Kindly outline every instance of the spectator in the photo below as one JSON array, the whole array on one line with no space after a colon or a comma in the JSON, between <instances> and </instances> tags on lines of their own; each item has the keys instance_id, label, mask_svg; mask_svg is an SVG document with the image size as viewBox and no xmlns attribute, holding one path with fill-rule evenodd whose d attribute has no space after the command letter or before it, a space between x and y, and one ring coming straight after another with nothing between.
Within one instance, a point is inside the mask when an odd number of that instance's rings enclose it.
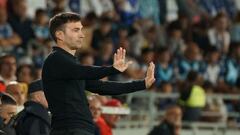
<instances>
[{"instance_id":1,"label":"spectator","mask_svg":"<svg viewBox=\"0 0 240 135\"><path fill-rule=\"evenodd\" d=\"M198 73L194 71L190 71L188 74L185 84L181 87L180 88L180 97L179 102L181 106L182 104L183 110L183 120L192 122L193 121L198 121L201 115L201 112L206 102L206 97L204 89L201 86L201 78Z\"/></svg>"},{"instance_id":2,"label":"spectator","mask_svg":"<svg viewBox=\"0 0 240 135\"><path fill-rule=\"evenodd\" d=\"M204 78L204 80L208 81L214 85L218 85L217 84L220 79L223 79L223 68L222 64L220 60L220 54L216 47L211 47L213 48L209 49L208 54L206 57L206 61L204 69L205 71L203 76Z\"/></svg>"},{"instance_id":3,"label":"spectator","mask_svg":"<svg viewBox=\"0 0 240 135\"><path fill-rule=\"evenodd\" d=\"M109 38L109 40L107 39L105 40L103 40L100 44L101 48L98 49L100 49L98 53L98 54L95 59L95 64L93 65L102 66L108 66L112 64L113 62L112 55L113 57L113 43Z\"/></svg>"},{"instance_id":4,"label":"spectator","mask_svg":"<svg viewBox=\"0 0 240 135\"><path fill-rule=\"evenodd\" d=\"M230 32L231 42L240 42L240 12L238 12L234 20L233 21L232 27L230 28Z\"/></svg>"},{"instance_id":5,"label":"spectator","mask_svg":"<svg viewBox=\"0 0 240 135\"><path fill-rule=\"evenodd\" d=\"M217 48L221 53L226 54L227 54L229 48L230 42L230 34L227 29L229 24L227 16L223 13L219 13L214 19L214 24L213 28L209 29L208 34L209 40L211 45L217 47Z\"/></svg>"},{"instance_id":6,"label":"spectator","mask_svg":"<svg viewBox=\"0 0 240 135\"><path fill-rule=\"evenodd\" d=\"M173 53L175 58L176 57L183 55L184 51L186 47L185 42L184 44L183 36L182 38L183 34L181 28L181 27L178 21L174 21L172 22L168 25L166 29L167 33L167 39L166 44L169 49L172 55Z\"/></svg>"},{"instance_id":7,"label":"spectator","mask_svg":"<svg viewBox=\"0 0 240 135\"><path fill-rule=\"evenodd\" d=\"M10 95L6 93L1 93L1 102L0 107L1 105L0 110L0 117L2 118L5 125L9 123L10 119L15 115L17 110L16 106L17 104L14 98Z\"/></svg>"},{"instance_id":8,"label":"spectator","mask_svg":"<svg viewBox=\"0 0 240 135\"><path fill-rule=\"evenodd\" d=\"M102 105L98 98L94 96L90 96L88 97L89 107L93 117L93 120L95 124L95 134L93 135L100 135L99 127L96 125L96 123L100 118L101 120L102 107L101 109Z\"/></svg>"},{"instance_id":9,"label":"spectator","mask_svg":"<svg viewBox=\"0 0 240 135\"><path fill-rule=\"evenodd\" d=\"M29 101L27 101L24 105L24 109L23 111L19 113L18 117L20 118L17 125L16 126L16 130L18 134L27 135L33 135L37 134L48 135L50 134L50 116L49 116L47 108L48 108L48 104L46 99L42 88L42 84L41 80L37 80L33 82L29 85L28 95L29 93Z\"/></svg>"},{"instance_id":10,"label":"spectator","mask_svg":"<svg viewBox=\"0 0 240 135\"><path fill-rule=\"evenodd\" d=\"M15 81L16 79L16 75L15 77L17 65L16 64L16 60L15 56L8 54L5 55L1 56L0 59L0 80L3 81L5 86L6 86L10 83L8 82Z\"/></svg>"},{"instance_id":11,"label":"spectator","mask_svg":"<svg viewBox=\"0 0 240 135\"><path fill-rule=\"evenodd\" d=\"M0 53L4 53L2 52L8 53L12 52L14 47L21 44L21 40L19 36L15 33L10 25L7 21L7 13L6 9L1 7L0 10L0 17L1 15L0 22Z\"/></svg>"},{"instance_id":12,"label":"spectator","mask_svg":"<svg viewBox=\"0 0 240 135\"><path fill-rule=\"evenodd\" d=\"M26 94L22 87L21 86L18 82L10 82L8 86L7 84L6 92L8 93L16 99L17 104L18 108L17 108L18 110L16 111L20 112L23 108L23 104L25 103L27 95L26 97L25 93Z\"/></svg>"},{"instance_id":13,"label":"spectator","mask_svg":"<svg viewBox=\"0 0 240 135\"><path fill-rule=\"evenodd\" d=\"M161 123L153 128L148 135L180 135L181 128L182 122L182 111L180 107L176 106L172 106L168 108L167 107L165 115Z\"/></svg>"},{"instance_id":14,"label":"spectator","mask_svg":"<svg viewBox=\"0 0 240 135\"><path fill-rule=\"evenodd\" d=\"M82 22L85 27L85 29L83 29L83 33L87 36L85 36L85 40L83 40L83 44L82 49L84 49L80 51L91 51L92 49L91 45L93 36L93 33L97 25L98 18L97 17L95 13L93 12L89 12L91 13L87 14L85 18L83 18L83 22Z\"/></svg>"},{"instance_id":15,"label":"spectator","mask_svg":"<svg viewBox=\"0 0 240 135\"><path fill-rule=\"evenodd\" d=\"M33 79L33 67L30 65L26 64L24 65L20 65L17 69L16 78L17 76L17 81L23 83L30 84L30 83Z\"/></svg>"},{"instance_id":16,"label":"spectator","mask_svg":"<svg viewBox=\"0 0 240 135\"><path fill-rule=\"evenodd\" d=\"M146 72L148 65L149 62L154 61L154 59L155 53L153 49L149 48L143 48L141 52L143 53L141 53L142 55L139 62L140 69L144 72Z\"/></svg>"},{"instance_id":17,"label":"spectator","mask_svg":"<svg viewBox=\"0 0 240 135\"><path fill-rule=\"evenodd\" d=\"M102 17L100 20L100 27L93 32L92 47L94 50L99 51L101 47L101 44L100 43L106 39L112 39L112 20L110 18L106 17Z\"/></svg>"},{"instance_id":18,"label":"spectator","mask_svg":"<svg viewBox=\"0 0 240 135\"><path fill-rule=\"evenodd\" d=\"M13 0L12 7L13 5L13 14L10 14L8 20L14 31L21 37L22 41L21 45L20 43L20 48L17 48L20 50L17 50L17 54L21 55L20 56L24 54L24 50L25 50L25 52L27 48L27 44L30 39L34 38L34 35L32 27L32 21L28 18L27 13L27 5L26 0ZM21 49L25 49L23 50Z\"/></svg>"},{"instance_id":19,"label":"spectator","mask_svg":"<svg viewBox=\"0 0 240 135\"><path fill-rule=\"evenodd\" d=\"M169 50L167 49L169 48L161 48L157 51L158 57L156 67L156 75L155 75L157 79L156 80L156 86L160 86L162 82L168 82L170 83L174 81L175 77L175 70L173 64L171 62L171 55Z\"/></svg>"},{"instance_id":20,"label":"spectator","mask_svg":"<svg viewBox=\"0 0 240 135\"><path fill-rule=\"evenodd\" d=\"M102 117L99 118L97 122L96 121L98 128L99 126L100 134L103 135L111 135L113 134L111 129L116 127L116 124L120 118L120 115L118 114L102 114ZM116 99L112 99L108 101L104 106L112 107L116 109L117 108L122 107L122 103L118 100Z\"/></svg>"},{"instance_id":21,"label":"spectator","mask_svg":"<svg viewBox=\"0 0 240 135\"><path fill-rule=\"evenodd\" d=\"M239 76L240 70L239 72L240 68L239 64L240 52L240 47L239 43L232 43L228 55L224 61L224 69L223 73L224 75L224 79L225 83L226 83L231 86L235 86L238 78Z\"/></svg>"},{"instance_id":22,"label":"spectator","mask_svg":"<svg viewBox=\"0 0 240 135\"><path fill-rule=\"evenodd\" d=\"M11 96L5 93L1 93L1 97L0 112L0 120L1 118L3 122L2 129L2 133L6 133L3 135L16 135L15 129L13 127L12 122L11 124L14 115L17 113L17 108L15 99Z\"/></svg>"},{"instance_id":23,"label":"spectator","mask_svg":"<svg viewBox=\"0 0 240 135\"><path fill-rule=\"evenodd\" d=\"M208 51L211 46L208 36L208 34L209 24L211 20L206 17L203 17L201 21L192 25L191 35L191 39L198 44L199 48L203 50L204 53Z\"/></svg>"},{"instance_id":24,"label":"spectator","mask_svg":"<svg viewBox=\"0 0 240 135\"><path fill-rule=\"evenodd\" d=\"M176 99L170 98L160 98L162 99L157 99L155 103L156 106L159 111L164 110L165 110L170 106L174 104L176 104ZM157 89L157 92L160 92L164 94L170 94L174 93L174 88L172 84L168 82L161 82L161 86L160 84L159 89Z\"/></svg>"},{"instance_id":25,"label":"spectator","mask_svg":"<svg viewBox=\"0 0 240 135\"><path fill-rule=\"evenodd\" d=\"M142 46L140 47L144 48L148 48L155 49L157 48L159 44L158 43L158 30L157 26L153 25L154 26L150 26L143 35L144 35L144 40L143 38Z\"/></svg>"},{"instance_id":26,"label":"spectator","mask_svg":"<svg viewBox=\"0 0 240 135\"><path fill-rule=\"evenodd\" d=\"M202 56L200 50L197 45L193 42L189 42L186 49L184 53L184 57L179 59L177 63L178 65L178 76L180 80L185 80L187 75L189 71L193 70L199 73L202 73L203 68L202 67Z\"/></svg>"},{"instance_id":27,"label":"spectator","mask_svg":"<svg viewBox=\"0 0 240 135\"><path fill-rule=\"evenodd\" d=\"M50 37L48 27L48 21L49 19L47 13L44 9L37 9L35 13L35 18L33 26L33 29L36 40L40 42L41 43L46 40Z\"/></svg>"}]
</instances>

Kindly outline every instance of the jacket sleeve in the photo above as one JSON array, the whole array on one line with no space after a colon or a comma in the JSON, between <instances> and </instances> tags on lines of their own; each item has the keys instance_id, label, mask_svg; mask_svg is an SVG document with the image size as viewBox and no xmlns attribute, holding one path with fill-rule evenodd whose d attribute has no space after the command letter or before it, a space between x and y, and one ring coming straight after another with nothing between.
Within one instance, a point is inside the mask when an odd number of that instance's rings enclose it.
<instances>
[{"instance_id":1,"label":"jacket sleeve","mask_svg":"<svg viewBox=\"0 0 240 135\"><path fill-rule=\"evenodd\" d=\"M145 82L144 80L139 81L125 82L116 82L110 81L92 80L87 80L86 83L86 90L90 91L94 93L97 93L101 95L117 95L127 93L129 93L146 89Z\"/></svg>"},{"instance_id":2,"label":"jacket sleeve","mask_svg":"<svg viewBox=\"0 0 240 135\"><path fill-rule=\"evenodd\" d=\"M47 79L69 79L88 80L97 80L103 78L107 76L117 74L121 72L119 71L112 66L106 67L92 66L88 66L82 65L65 57L60 55L61 54L56 54L58 55L48 58L45 62L43 68L43 75L44 73L47 77L48 75Z\"/></svg>"},{"instance_id":3,"label":"jacket sleeve","mask_svg":"<svg viewBox=\"0 0 240 135\"><path fill-rule=\"evenodd\" d=\"M42 128L44 125L43 126L44 122L43 124L40 120L33 118L29 118L31 119L26 119L24 123L25 127L24 125L24 130L26 134L24 135L49 135L49 131L45 130L47 129Z\"/></svg>"}]
</instances>

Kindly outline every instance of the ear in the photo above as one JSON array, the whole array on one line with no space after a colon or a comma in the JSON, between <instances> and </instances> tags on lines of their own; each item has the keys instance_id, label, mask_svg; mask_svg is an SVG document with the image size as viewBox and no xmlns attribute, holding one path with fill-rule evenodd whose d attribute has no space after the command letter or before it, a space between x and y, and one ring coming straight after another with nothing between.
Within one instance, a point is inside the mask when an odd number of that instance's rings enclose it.
<instances>
[{"instance_id":1,"label":"ear","mask_svg":"<svg viewBox=\"0 0 240 135\"><path fill-rule=\"evenodd\" d=\"M55 32L56 39L62 41L64 39L64 35L63 31L59 31L59 30Z\"/></svg>"}]
</instances>

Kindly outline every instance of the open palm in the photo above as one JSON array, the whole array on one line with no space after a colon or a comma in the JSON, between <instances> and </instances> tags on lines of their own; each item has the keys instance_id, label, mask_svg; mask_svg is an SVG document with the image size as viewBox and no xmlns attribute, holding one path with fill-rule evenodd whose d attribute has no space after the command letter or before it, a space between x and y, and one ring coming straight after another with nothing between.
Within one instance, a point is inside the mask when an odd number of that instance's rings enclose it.
<instances>
[{"instance_id":1,"label":"open palm","mask_svg":"<svg viewBox=\"0 0 240 135\"><path fill-rule=\"evenodd\" d=\"M114 58L113 67L120 71L120 72L124 72L132 62L130 61L128 62L127 63L125 58L126 54L126 50L122 48L119 48L115 54L114 53Z\"/></svg>"},{"instance_id":2,"label":"open palm","mask_svg":"<svg viewBox=\"0 0 240 135\"><path fill-rule=\"evenodd\" d=\"M145 82L146 88L150 88L155 81L155 79L154 75L155 73L154 74L155 71L155 64L152 62L151 62L148 67L145 79Z\"/></svg>"}]
</instances>

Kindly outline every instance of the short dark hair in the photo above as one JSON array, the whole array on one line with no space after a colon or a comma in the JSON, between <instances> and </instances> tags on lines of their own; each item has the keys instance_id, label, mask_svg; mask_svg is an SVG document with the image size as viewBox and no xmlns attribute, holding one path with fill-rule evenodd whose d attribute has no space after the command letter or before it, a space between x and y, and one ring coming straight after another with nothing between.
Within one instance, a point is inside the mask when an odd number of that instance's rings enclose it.
<instances>
[{"instance_id":1,"label":"short dark hair","mask_svg":"<svg viewBox=\"0 0 240 135\"><path fill-rule=\"evenodd\" d=\"M37 17L43 15L47 15L47 14L46 10L42 9L43 8L38 8L35 12L35 17Z\"/></svg>"},{"instance_id":2,"label":"short dark hair","mask_svg":"<svg viewBox=\"0 0 240 135\"><path fill-rule=\"evenodd\" d=\"M16 61L16 57L14 55L10 54L6 54L2 53L4 54L0 55L0 72L2 70L1 67L3 64L5 59L8 58L14 58Z\"/></svg>"},{"instance_id":3,"label":"short dark hair","mask_svg":"<svg viewBox=\"0 0 240 135\"><path fill-rule=\"evenodd\" d=\"M81 18L79 14L70 12L63 12L65 13L60 13L54 16L50 19L49 25L50 33L52 37L55 42L57 41L55 34L56 31L64 29L63 28L64 24L71 22L77 22L81 20Z\"/></svg>"}]
</instances>

